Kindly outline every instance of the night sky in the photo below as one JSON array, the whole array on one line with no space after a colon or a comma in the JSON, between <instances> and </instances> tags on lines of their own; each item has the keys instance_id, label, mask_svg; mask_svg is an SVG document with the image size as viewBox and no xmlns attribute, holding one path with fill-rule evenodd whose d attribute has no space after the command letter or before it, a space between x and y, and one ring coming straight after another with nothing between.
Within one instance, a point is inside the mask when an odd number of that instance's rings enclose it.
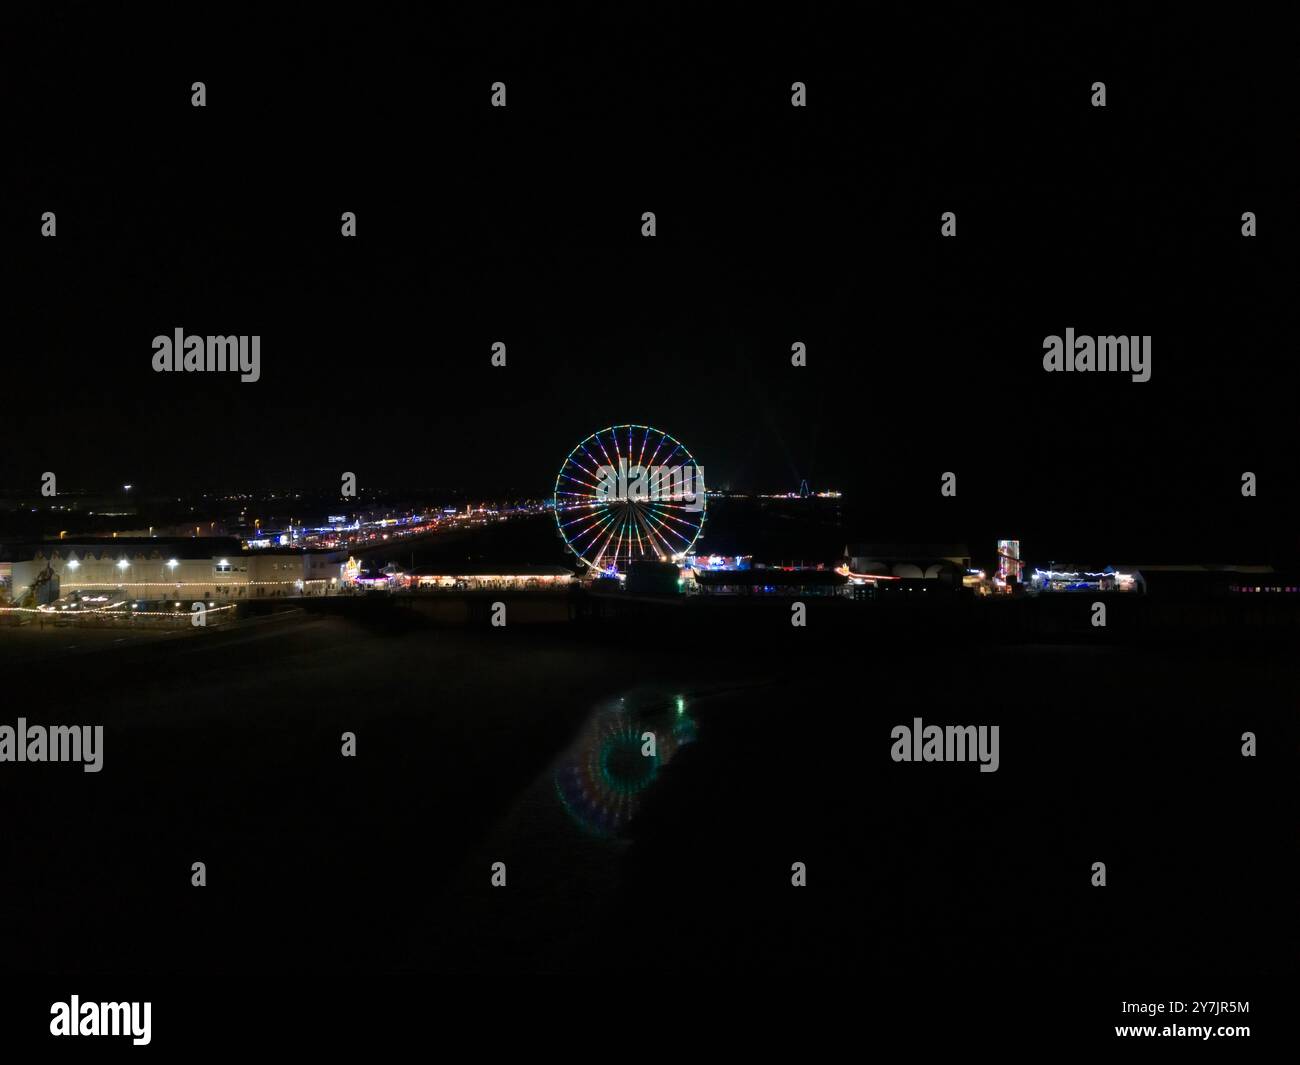
<instances>
[{"instance_id":1,"label":"night sky","mask_svg":"<svg viewBox=\"0 0 1300 1065\"><path fill-rule=\"evenodd\" d=\"M282 12L219 7L197 19L25 13L12 23L4 62L5 438L0 488L32 491L49 469L67 490L135 483L159 490L330 489L346 469L368 484L546 495L569 448L609 423L648 422L677 436L698 456L713 486L775 491L810 485L852 493L860 520L934 539L990 531L1137 547L1173 539L1209 554L1296 547L1294 291L1296 105L1286 82L1288 36L1254 16L1241 25L1096 15L1074 25L975 10L888 24L861 8L852 20L797 8L779 16L729 4L705 20L688 4L556 16L537 7L470 20L431 15L416 29L374 16L323 17L309 4ZM174 331L262 335L262 380L151 371L152 337ZM1152 334L1153 379L1042 372L1043 336ZM139 43L129 52L102 43L107 25ZM958 499L939 499L940 473L958 473ZM941 212L958 213L957 239L939 237ZM1244 470L1259 475L1259 499L1240 498ZM340 237L341 212L357 212L358 237ZM808 108L789 106L794 80L807 82ZM57 212L58 237L40 237L44 210ZM1242 211L1257 213L1259 236L1241 237ZM1094 80L1107 83L1107 108L1089 106ZM506 82L508 107L490 107L490 85ZM807 344L808 367L790 367L792 342ZM207 108L190 106L192 81L206 82ZM658 236L639 235L645 210L657 212ZM488 361L496 340L509 348L505 370Z\"/></svg>"}]
</instances>

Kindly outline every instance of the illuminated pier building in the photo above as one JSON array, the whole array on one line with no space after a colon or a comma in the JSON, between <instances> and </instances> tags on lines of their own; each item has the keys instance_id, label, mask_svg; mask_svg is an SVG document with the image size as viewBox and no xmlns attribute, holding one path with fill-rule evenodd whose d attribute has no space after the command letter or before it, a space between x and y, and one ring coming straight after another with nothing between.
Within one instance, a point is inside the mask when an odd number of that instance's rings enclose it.
<instances>
[{"instance_id":1,"label":"illuminated pier building","mask_svg":"<svg viewBox=\"0 0 1300 1065\"><path fill-rule=\"evenodd\" d=\"M56 580L59 594L115 593L126 599L155 600L192 598L226 602L273 597L329 594L339 589L346 552L291 549L245 552L237 539L217 537L169 538L120 538L76 541L64 540L30 545L16 551L10 570L11 598L17 603L37 587Z\"/></svg>"}]
</instances>

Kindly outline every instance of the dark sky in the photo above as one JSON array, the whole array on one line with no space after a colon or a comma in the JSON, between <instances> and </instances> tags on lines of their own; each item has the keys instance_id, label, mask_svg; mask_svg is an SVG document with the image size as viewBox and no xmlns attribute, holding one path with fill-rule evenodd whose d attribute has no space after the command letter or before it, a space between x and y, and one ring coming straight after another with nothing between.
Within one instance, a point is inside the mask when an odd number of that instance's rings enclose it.
<instances>
[{"instance_id":1,"label":"dark sky","mask_svg":"<svg viewBox=\"0 0 1300 1065\"><path fill-rule=\"evenodd\" d=\"M70 489L133 482L159 488L331 487L347 469L363 483L547 494L568 449L592 431L620 421L653 423L685 442L717 485L763 489L839 487L893 519L998 521L1003 526L1296 543L1295 372L1296 110L1285 34L1251 14L1205 22L1085 13L1063 22L972 9L885 24L863 5L852 16L792 4L783 16L729 4L703 19L693 5L490 14L478 21L290 6L284 11L212 7L194 21L58 7L20 17L4 45L5 458L0 487L27 490L49 469ZM1043 374L1043 336L1065 331L1153 335L1153 380L1138 385L1119 375ZM262 335L262 380L152 372L152 337L174 331ZM958 472L958 501L939 500L939 475ZM1260 475L1260 499L1239 498L1243 470ZM942 211L958 212L958 239L939 238ZM1241 238L1241 211L1256 211L1261 235ZM793 80L808 83L808 108L789 106ZM342 211L357 212L359 237L339 236ZM507 82L508 108L488 106L494 80ZM43 210L57 211L58 237L40 238ZM1108 107L1090 107L1092 81L1107 82ZM644 210L657 212L659 236L639 236ZM808 344L808 367L789 366L793 341ZM192 81L207 83L207 108L190 107ZM508 367L489 366L495 340L508 344ZM105 43L109 26L135 47Z\"/></svg>"}]
</instances>

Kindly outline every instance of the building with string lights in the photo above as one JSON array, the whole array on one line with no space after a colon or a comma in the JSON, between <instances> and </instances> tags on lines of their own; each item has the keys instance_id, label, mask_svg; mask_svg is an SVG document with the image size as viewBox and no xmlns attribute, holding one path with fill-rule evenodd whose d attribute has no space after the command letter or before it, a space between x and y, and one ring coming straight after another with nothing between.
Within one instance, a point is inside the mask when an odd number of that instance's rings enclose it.
<instances>
[{"instance_id":1,"label":"building with string lights","mask_svg":"<svg viewBox=\"0 0 1300 1065\"><path fill-rule=\"evenodd\" d=\"M294 549L243 551L238 539L218 537L161 538L157 537L45 541L15 550L10 569L11 598L16 602L40 588L57 589L55 595L115 595L134 600L200 599L226 602L277 597L332 594L340 590L347 552Z\"/></svg>"}]
</instances>

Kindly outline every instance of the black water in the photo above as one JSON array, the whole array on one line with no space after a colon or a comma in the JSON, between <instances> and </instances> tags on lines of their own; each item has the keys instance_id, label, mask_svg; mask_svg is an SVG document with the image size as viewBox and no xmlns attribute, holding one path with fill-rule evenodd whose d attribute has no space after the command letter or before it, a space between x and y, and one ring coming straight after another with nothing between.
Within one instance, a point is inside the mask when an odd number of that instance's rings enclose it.
<instances>
[{"instance_id":1,"label":"black water","mask_svg":"<svg viewBox=\"0 0 1300 1065\"><path fill-rule=\"evenodd\" d=\"M264 968L300 973L652 973L809 974L976 981L1031 993L1047 980L1168 993L1197 976L1233 998L1282 973L1275 932L1289 928L1294 782L1285 768L1294 748L1297 671L1285 652L1077 645L962 646L957 640L899 638L880 644L805 631L679 631L645 624L436 630L408 617L381 623L318 617L158 644L126 645L33 665L4 717L106 726L104 772L87 775L70 766L4 766L4 912L15 914L2 966L15 973L123 972L207 975ZM1000 769L982 775L973 764L901 764L890 760L891 729L919 717L927 723L1000 725ZM638 747L646 730L659 741L648 769ZM342 732L357 734L358 757L340 757ZM193 861L207 863L207 887L190 886ZM1258 757L1241 756L1242 732L1257 734ZM1107 863L1107 887L1090 886L1095 861ZM506 863L507 887L491 886L491 864ZM793 862L806 863L807 887L791 886Z\"/></svg>"}]
</instances>

